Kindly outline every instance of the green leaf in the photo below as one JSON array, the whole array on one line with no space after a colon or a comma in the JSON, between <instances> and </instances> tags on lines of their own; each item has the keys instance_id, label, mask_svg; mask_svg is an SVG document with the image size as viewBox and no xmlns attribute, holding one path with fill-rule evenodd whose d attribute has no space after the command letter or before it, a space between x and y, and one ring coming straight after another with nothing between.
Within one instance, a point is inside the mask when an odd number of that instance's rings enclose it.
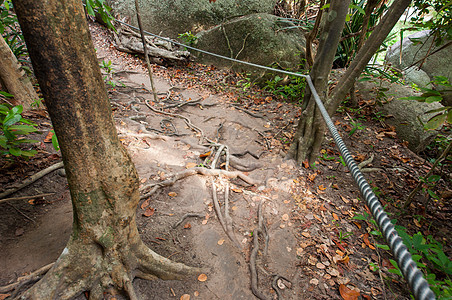
<instances>
[{"instance_id":1,"label":"green leaf","mask_svg":"<svg viewBox=\"0 0 452 300\"><path fill-rule=\"evenodd\" d=\"M23 107L20 105L13 107L11 110L12 113L15 114L21 114L23 110Z\"/></svg>"},{"instance_id":2,"label":"green leaf","mask_svg":"<svg viewBox=\"0 0 452 300\"><path fill-rule=\"evenodd\" d=\"M438 195L435 194L432 190L428 189L427 191L430 196L435 199L439 199Z\"/></svg>"},{"instance_id":3,"label":"green leaf","mask_svg":"<svg viewBox=\"0 0 452 300\"><path fill-rule=\"evenodd\" d=\"M383 249L384 250L388 250L389 252L390 249L388 245L380 244L376 244L377 247Z\"/></svg>"},{"instance_id":4,"label":"green leaf","mask_svg":"<svg viewBox=\"0 0 452 300\"><path fill-rule=\"evenodd\" d=\"M354 4L350 4L349 7L349 8L358 10L360 13L364 15L365 13L364 9L363 8L359 6Z\"/></svg>"},{"instance_id":5,"label":"green leaf","mask_svg":"<svg viewBox=\"0 0 452 300\"><path fill-rule=\"evenodd\" d=\"M436 182L441 179L441 176L439 175L432 175L428 178L428 182Z\"/></svg>"},{"instance_id":6,"label":"green leaf","mask_svg":"<svg viewBox=\"0 0 452 300\"><path fill-rule=\"evenodd\" d=\"M3 121L3 125L7 127L8 127L20 121L21 117L20 115L16 115L8 114Z\"/></svg>"},{"instance_id":7,"label":"green leaf","mask_svg":"<svg viewBox=\"0 0 452 300\"><path fill-rule=\"evenodd\" d=\"M4 91L0 91L0 94L8 98L12 98L15 96L11 94Z\"/></svg>"},{"instance_id":8,"label":"green leaf","mask_svg":"<svg viewBox=\"0 0 452 300\"><path fill-rule=\"evenodd\" d=\"M427 103L439 102L442 101L443 97L441 96L430 96L426 98L425 101Z\"/></svg>"},{"instance_id":9,"label":"green leaf","mask_svg":"<svg viewBox=\"0 0 452 300\"><path fill-rule=\"evenodd\" d=\"M446 119L446 114L440 114L433 117L425 124L425 128L428 130L434 130L438 128L444 124Z\"/></svg>"},{"instance_id":10,"label":"green leaf","mask_svg":"<svg viewBox=\"0 0 452 300\"><path fill-rule=\"evenodd\" d=\"M18 131L18 134L26 134L34 132L38 131L37 130L34 126L28 125L12 125L14 126L10 126L9 129L11 131ZM20 132L22 133L19 133Z\"/></svg>"},{"instance_id":11,"label":"green leaf","mask_svg":"<svg viewBox=\"0 0 452 300\"><path fill-rule=\"evenodd\" d=\"M14 156L20 156L22 154L22 150L18 148L14 147L13 147L9 149L10 154L12 154Z\"/></svg>"},{"instance_id":12,"label":"green leaf","mask_svg":"<svg viewBox=\"0 0 452 300\"><path fill-rule=\"evenodd\" d=\"M326 4L320 8L322 10L330 7L330 6L329 2L328 4Z\"/></svg>"},{"instance_id":13,"label":"green leaf","mask_svg":"<svg viewBox=\"0 0 452 300\"><path fill-rule=\"evenodd\" d=\"M33 143L37 143L39 142L38 140L26 139L20 139L15 142L20 143L31 143L29 144Z\"/></svg>"},{"instance_id":14,"label":"green leaf","mask_svg":"<svg viewBox=\"0 0 452 300\"><path fill-rule=\"evenodd\" d=\"M27 157L31 157L37 154L37 151L35 150L22 150L21 153L22 151L21 155Z\"/></svg>"}]
</instances>

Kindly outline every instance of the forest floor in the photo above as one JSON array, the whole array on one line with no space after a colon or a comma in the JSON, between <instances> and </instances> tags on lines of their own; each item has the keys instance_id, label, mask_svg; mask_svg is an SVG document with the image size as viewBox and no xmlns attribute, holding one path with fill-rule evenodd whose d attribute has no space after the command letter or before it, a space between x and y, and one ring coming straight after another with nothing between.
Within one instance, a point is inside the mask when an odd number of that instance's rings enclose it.
<instances>
[{"instance_id":1,"label":"forest floor","mask_svg":"<svg viewBox=\"0 0 452 300\"><path fill-rule=\"evenodd\" d=\"M341 162L340 155L328 133L315 166L299 165L283 159L294 133L300 112L299 103L290 103L254 86L245 87L246 78L234 72L196 64L169 67L153 66L158 97L157 103L148 91L149 81L143 61L131 55L119 52L114 48L111 37L98 25L91 24L91 31L100 63L112 61L113 72L108 87L115 121L123 143L135 162L143 186L163 180L173 174L198 166L208 166L212 161L204 137L229 147L231 169L238 170L254 180L256 185L220 176L193 175L177 181L173 185L161 188L149 198L142 201L137 211L139 230L144 242L159 254L189 265L207 267L207 280L167 281L147 281L136 279L134 285L141 299L180 299L184 295L190 295L192 299L256 299L251 291L250 268L254 237L258 223L258 207L262 206L261 218L268 234L268 248L262 235L256 262L259 290L270 299L276 298L275 288L281 295L281 299L355 299L359 295L364 299L412 299L405 280L387 271L392 268L390 253L375 246L385 241L369 232L375 230L370 220L352 219L369 213L348 170ZM419 193L406 213L401 213L400 207L421 176L425 175L432 165L412 152L398 140L393 129L385 125L384 118L376 118L374 103L359 111L343 109L332 118L357 162L369 161L365 168L377 168L365 175L389 213L412 234L420 231L447 245L446 252L451 258L450 187L442 181L434 189L443 198L421 205L426 195ZM71 232L72 212L69 192L64 174L59 169L13 195L22 196L49 193L53 195L31 200L0 202L0 270L0 285L11 283L18 278L56 260L64 247ZM50 121L44 109L26 113L40 128L38 154L30 160L0 160L0 191L16 186L20 181L61 160L60 156L49 143ZM228 192L229 212L233 224L232 241L219 223L213 202L213 187L224 210L226 188ZM203 132L195 131L179 116L184 116ZM188 212L200 216L187 218L176 227L177 222ZM355 129L349 116L360 119L361 127ZM360 101L369 101L366 96L357 94ZM217 165L226 166L224 159ZM274 279L277 287L271 288Z\"/></svg>"}]
</instances>

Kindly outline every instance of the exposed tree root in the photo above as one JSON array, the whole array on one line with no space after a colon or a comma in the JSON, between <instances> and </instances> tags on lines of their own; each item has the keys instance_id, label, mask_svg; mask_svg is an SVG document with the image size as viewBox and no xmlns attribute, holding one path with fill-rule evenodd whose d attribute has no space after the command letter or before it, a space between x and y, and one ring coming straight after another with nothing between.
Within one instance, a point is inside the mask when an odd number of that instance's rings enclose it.
<instances>
[{"instance_id":1,"label":"exposed tree root","mask_svg":"<svg viewBox=\"0 0 452 300\"><path fill-rule=\"evenodd\" d=\"M260 201L258 209L258 226L253 232L253 249L250 256L250 263L251 285L251 289L254 295L258 298L262 300L269 300L270 298L263 294L258 288L258 276L256 266L256 261L259 250L259 235L263 235L263 226L262 205L262 201Z\"/></svg>"},{"instance_id":2,"label":"exposed tree root","mask_svg":"<svg viewBox=\"0 0 452 300\"><path fill-rule=\"evenodd\" d=\"M63 162L59 162L33 175L22 182L18 187L7 190L2 193L0 193L0 199L2 199L10 195L15 193L25 187L31 184L53 171L63 167L64 166Z\"/></svg>"},{"instance_id":3,"label":"exposed tree root","mask_svg":"<svg viewBox=\"0 0 452 300\"><path fill-rule=\"evenodd\" d=\"M172 226L172 228L176 228L185 221L185 219L192 217L196 217L203 218L205 217L205 214L192 213L188 213L183 216L182 216L180 220Z\"/></svg>"},{"instance_id":4,"label":"exposed tree root","mask_svg":"<svg viewBox=\"0 0 452 300\"><path fill-rule=\"evenodd\" d=\"M224 231L234 245L235 246L239 249L241 249L241 245L240 244L237 240L233 232L232 224L232 220L229 216L229 214L226 210L225 214L230 218L226 221L221 211L220 205L218 200L216 188L213 178L211 179L213 202L215 211L221 225ZM228 195L229 186L227 186L227 190L225 192L225 198L226 200L226 195Z\"/></svg>"},{"instance_id":5,"label":"exposed tree root","mask_svg":"<svg viewBox=\"0 0 452 300\"><path fill-rule=\"evenodd\" d=\"M9 292L13 290L18 290L23 286L29 283L37 281L40 277L48 271L54 264L55 263L51 263L35 271L28 275L24 276L18 278L16 282L5 286L0 287L0 293L4 293Z\"/></svg>"},{"instance_id":6,"label":"exposed tree root","mask_svg":"<svg viewBox=\"0 0 452 300\"><path fill-rule=\"evenodd\" d=\"M108 249L98 244L82 245L70 242L54 265L47 273L44 278L24 293L14 299L71 299L85 291L89 293L89 299L104 299L104 291L109 291L113 294L118 293L124 293L130 299L138 299L131 283L135 277L147 279L160 278L166 280L180 280L201 273L202 269L189 267L183 264L174 262L157 254L151 250L139 240L130 244L124 243Z\"/></svg>"},{"instance_id":7,"label":"exposed tree root","mask_svg":"<svg viewBox=\"0 0 452 300\"><path fill-rule=\"evenodd\" d=\"M282 298L279 286L278 285L278 280L282 279L291 284L291 282L289 280L282 276L278 275L274 275L272 283L272 287L274 291L275 291L277 295L277 299L282 299Z\"/></svg>"},{"instance_id":8,"label":"exposed tree root","mask_svg":"<svg viewBox=\"0 0 452 300\"><path fill-rule=\"evenodd\" d=\"M184 178L197 174L208 176L216 176L223 175L229 178L240 178L245 182L251 185L257 185L258 182L244 174L240 172L236 171L228 171L216 169L210 169L199 167L195 167L183 171L169 176L167 176L172 178L168 179L159 183L156 183L143 186L141 189L142 192L146 190L151 189L150 191L145 193L141 195L140 199L144 199L149 197L156 192L159 188L173 185L177 181Z\"/></svg>"}]
</instances>

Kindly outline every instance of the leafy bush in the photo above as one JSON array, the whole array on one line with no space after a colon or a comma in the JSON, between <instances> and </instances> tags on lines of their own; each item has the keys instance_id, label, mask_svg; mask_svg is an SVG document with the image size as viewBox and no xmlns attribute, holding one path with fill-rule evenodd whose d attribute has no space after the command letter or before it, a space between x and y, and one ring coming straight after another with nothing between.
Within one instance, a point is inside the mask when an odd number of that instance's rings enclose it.
<instances>
[{"instance_id":1,"label":"leafy bush","mask_svg":"<svg viewBox=\"0 0 452 300\"><path fill-rule=\"evenodd\" d=\"M277 75L272 79L266 81L264 89L269 91L275 95L281 97L286 100L291 101L295 101L299 100L301 102L303 98L306 84L306 80L302 77L292 76L288 77L288 80L286 80Z\"/></svg>"},{"instance_id":2,"label":"leafy bush","mask_svg":"<svg viewBox=\"0 0 452 300\"><path fill-rule=\"evenodd\" d=\"M0 104L0 124L1 128L0 135L0 154L3 156L8 156L10 155L18 157L29 157L33 156L38 152L35 150L24 150L20 148L21 145L39 142L36 140L27 139L23 136L37 131L35 124L28 120L24 119L21 115L23 110L22 106L13 106L6 104Z\"/></svg>"},{"instance_id":3,"label":"leafy bush","mask_svg":"<svg viewBox=\"0 0 452 300\"><path fill-rule=\"evenodd\" d=\"M424 93L420 96L416 96L404 97L398 99L407 100L415 100L419 102L433 103L434 102L441 102L443 99L443 93L446 91L450 91L452 87L447 78L442 76L435 76L434 80L430 83L434 86L442 86L446 88L445 90L441 91L435 90L435 88L430 89L428 88L418 88ZM428 120L424 125L426 130L433 130L437 129L446 123L452 124L452 106L447 106L425 112L428 114L431 113L435 113L435 115Z\"/></svg>"},{"instance_id":4,"label":"leafy bush","mask_svg":"<svg viewBox=\"0 0 452 300\"><path fill-rule=\"evenodd\" d=\"M18 23L17 17L12 9L12 5L11 0L0 0L0 32L3 37L10 48L19 61L21 57L27 55L27 51L23 36Z\"/></svg>"}]
</instances>

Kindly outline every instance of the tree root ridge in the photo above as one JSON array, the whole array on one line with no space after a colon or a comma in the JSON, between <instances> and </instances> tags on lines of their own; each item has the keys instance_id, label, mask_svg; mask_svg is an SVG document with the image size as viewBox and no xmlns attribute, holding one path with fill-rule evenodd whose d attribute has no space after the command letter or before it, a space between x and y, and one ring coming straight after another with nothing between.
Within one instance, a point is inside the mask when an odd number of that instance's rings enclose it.
<instances>
[{"instance_id":1,"label":"tree root ridge","mask_svg":"<svg viewBox=\"0 0 452 300\"><path fill-rule=\"evenodd\" d=\"M140 241L136 243L130 242L119 250L114 248L110 251L106 251L102 255L98 255L99 247L95 246L86 247L86 245L72 244L73 251L71 251L71 241L51 269L47 266L35 272L40 274L48 270L44 277L29 289L21 294L20 288L23 286L23 282L27 283L31 280L22 281L15 285L8 285L15 289L12 299L56 299L60 300L71 299L85 292L89 292L89 299L103 299L105 292L125 294L131 300L138 299L132 285L133 279L137 277L148 279L159 278L165 280L181 280L202 273L201 269L174 262L154 252ZM8 286L0 289L6 292ZM31 279L37 279L34 273Z\"/></svg>"}]
</instances>

